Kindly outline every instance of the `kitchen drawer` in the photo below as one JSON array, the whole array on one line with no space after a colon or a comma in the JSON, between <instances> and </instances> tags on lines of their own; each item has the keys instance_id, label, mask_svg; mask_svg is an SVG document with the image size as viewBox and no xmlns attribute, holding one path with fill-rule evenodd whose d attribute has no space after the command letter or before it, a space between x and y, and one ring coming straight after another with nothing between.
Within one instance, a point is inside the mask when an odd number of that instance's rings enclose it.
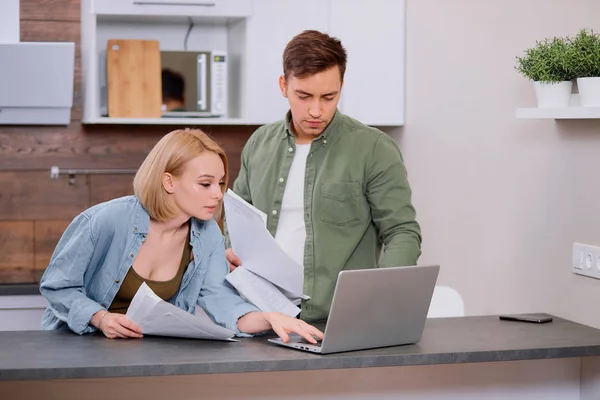
<instances>
[{"instance_id":1,"label":"kitchen drawer","mask_svg":"<svg viewBox=\"0 0 600 400\"><path fill-rule=\"evenodd\" d=\"M36 330L40 330L41 321L47 305L46 299L40 295L14 295L10 296L0 296L0 331L13 331Z\"/></svg>"},{"instance_id":2,"label":"kitchen drawer","mask_svg":"<svg viewBox=\"0 0 600 400\"><path fill-rule=\"evenodd\" d=\"M93 0L93 13L98 15L149 16L159 16L220 17L230 17L237 18L250 16L252 12L252 0Z\"/></svg>"}]
</instances>

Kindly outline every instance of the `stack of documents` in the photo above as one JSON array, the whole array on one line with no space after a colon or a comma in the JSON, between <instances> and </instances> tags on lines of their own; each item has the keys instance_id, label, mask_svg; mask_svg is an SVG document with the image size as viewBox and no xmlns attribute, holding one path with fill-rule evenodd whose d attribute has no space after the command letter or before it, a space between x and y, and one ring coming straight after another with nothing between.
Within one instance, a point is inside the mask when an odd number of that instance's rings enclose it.
<instances>
[{"instance_id":1,"label":"stack of documents","mask_svg":"<svg viewBox=\"0 0 600 400\"><path fill-rule=\"evenodd\" d=\"M224 197L224 205L228 231L233 251L242 261L242 265L226 276L226 280L247 300L263 311L278 311L294 317L299 314L300 310L289 298L308 299L302 292L304 268L286 254L277 243L266 227L267 215L251 205L229 189Z\"/></svg>"},{"instance_id":2,"label":"stack of documents","mask_svg":"<svg viewBox=\"0 0 600 400\"><path fill-rule=\"evenodd\" d=\"M236 332L215 324L201 308L197 307L197 315L193 315L171 304L164 301L153 292L144 281L137 291L125 316L141 328L144 335L168 336L174 337L231 341L238 341L232 338Z\"/></svg>"}]
</instances>

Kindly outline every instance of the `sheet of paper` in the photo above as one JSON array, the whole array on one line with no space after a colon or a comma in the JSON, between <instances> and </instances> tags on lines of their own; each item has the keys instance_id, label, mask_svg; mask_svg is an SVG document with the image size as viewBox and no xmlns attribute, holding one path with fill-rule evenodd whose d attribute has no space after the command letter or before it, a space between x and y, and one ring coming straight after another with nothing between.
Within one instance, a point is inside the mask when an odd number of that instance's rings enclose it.
<instances>
[{"instance_id":1,"label":"sheet of paper","mask_svg":"<svg viewBox=\"0 0 600 400\"><path fill-rule=\"evenodd\" d=\"M237 341L233 337L236 332L215 324L204 312L193 315L163 300L154 293L147 284L143 283L138 290L131 303L126 314L127 318L141 327L143 335L150 335L212 340Z\"/></svg>"},{"instance_id":2,"label":"sheet of paper","mask_svg":"<svg viewBox=\"0 0 600 400\"><path fill-rule=\"evenodd\" d=\"M227 194L237 200L236 204L241 206L245 206L249 211L251 211L260 216L260 217L263 222L263 225L266 229L267 221L267 216L266 214L249 203L230 189L228 189Z\"/></svg>"},{"instance_id":3,"label":"sheet of paper","mask_svg":"<svg viewBox=\"0 0 600 400\"><path fill-rule=\"evenodd\" d=\"M297 297L309 298L302 293L304 267L296 262L284 252L267 229L260 214L254 211L248 203L236 196L232 195L231 189L224 195L224 205L228 230L233 250L242 261L244 267L267 280L273 284Z\"/></svg>"},{"instance_id":4,"label":"sheet of paper","mask_svg":"<svg viewBox=\"0 0 600 400\"><path fill-rule=\"evenodd\" d=\"M296 317L301 311L298 307L283 294L278 288L268 281L250 271L243 266L240 266L226 276L227 281L238 290L241 296L261 310L267 312L281 312L292 317Z\"/></svg>"}]
</instances>

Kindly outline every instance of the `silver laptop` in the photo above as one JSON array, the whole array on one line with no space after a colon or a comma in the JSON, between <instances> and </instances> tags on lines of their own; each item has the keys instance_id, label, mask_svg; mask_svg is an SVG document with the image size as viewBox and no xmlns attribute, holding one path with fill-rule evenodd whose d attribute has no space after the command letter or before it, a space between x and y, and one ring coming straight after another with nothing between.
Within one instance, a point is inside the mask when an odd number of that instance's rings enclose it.
<instances>
[{"instance_id":1,"label":"silver laptop","mask_svg":"<svg viewBox=\"0 0 600 400\"><path fill-rule=\"evenodd\" d=\"M421 338L439 271L439 265L366 269L343 271L339 273L323 338L317 345L313 345L298 335L291 335L289 343L285 343L279 338L268 340L272 343L301 350L323 354L417 343Z\"/></svg>"}]
</instances>

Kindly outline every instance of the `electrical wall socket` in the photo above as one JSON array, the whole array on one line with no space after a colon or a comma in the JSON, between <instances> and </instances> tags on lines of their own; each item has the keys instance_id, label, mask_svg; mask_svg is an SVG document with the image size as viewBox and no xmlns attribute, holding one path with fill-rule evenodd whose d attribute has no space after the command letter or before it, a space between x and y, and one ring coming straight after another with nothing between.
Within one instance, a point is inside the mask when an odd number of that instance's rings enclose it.
<instances>
[{"instance_id":1,"label":"electrical wall socket","mask_svg":"<svg viewBox=\"0 0 600 400\"><path fill-rule=\"evenodd\" d=\"M579 243L573 243L572 263L573 273L598 279L600 279L600 247L593 246Z\"/></svg>"}]
</instances>

